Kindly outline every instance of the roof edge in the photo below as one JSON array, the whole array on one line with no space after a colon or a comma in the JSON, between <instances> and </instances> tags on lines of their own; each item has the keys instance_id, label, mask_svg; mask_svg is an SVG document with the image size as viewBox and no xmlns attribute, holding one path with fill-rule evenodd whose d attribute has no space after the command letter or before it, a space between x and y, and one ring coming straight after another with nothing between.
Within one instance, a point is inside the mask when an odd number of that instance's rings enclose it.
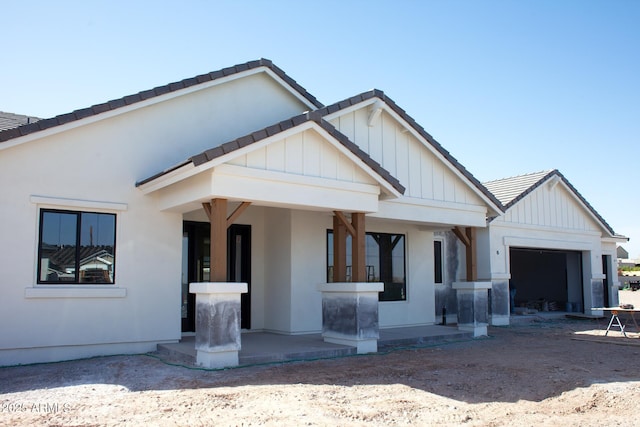
<instances>
[{"instance_id":1,"label":"roof edge","mask_svg":"<svg viewBox=\"0 0 640 427\"><path fill-rule=\"evenodd\" d=\"M485 196L490 202L494 204L498 211L504 213L506 209L500 201L448 151L404 110L394 101L381 90L373 89L356 95L317 110L324 117L373 98L377 98L384 102L387 106L405 121L422 137L430 144Z\"/></svg>"},{"instance_id":2,"label":"roof edge","mask_svg":"<svg viewBox=\"0 0 640 427\"><path fill-rule=\"evenodd\" d=\"M258 130L202 152L193 156L186 161L166 170L136 183L137 188L190 163L197 167L215 159L270 137L311 121L316 124L338 141L388 183L400 194L404 194L405 188L400 181L362 150L345 135L340 132L332 125L323 119L321 114L316 110L301 114L262 129Z\"/></svg>"},{"instance_id":3,"label":"roof edge","mask_svg":"<svg viewBox=\"0 0 640 427\"><path fill-rule=\"evenodd\" d=\"M611 235L611 237L616 237L616 233L613 229L599 213L595 209L568 180L559 170L553 169L524 191L505 205L505 209L509 209L517 203L553 177L556 176L568 187L581 202Z\"/></svg>"},{"instance_id":4,"label":"roof edge","mask_svg":"<svg viewBox=\"0 0 640 427\"><path fill-rule=\"evenodd\" d=\"M47 119L42 119L32 123L0 131L0 144L10 140L80 120L144 101L194 86L216 80L256 68L264 67L270 70L304 98L317 108L324 107L316 98L278 67L269 59L262 58L193 77L129 95L85 108L76 110Z\"/></svg>"}]
</instances>

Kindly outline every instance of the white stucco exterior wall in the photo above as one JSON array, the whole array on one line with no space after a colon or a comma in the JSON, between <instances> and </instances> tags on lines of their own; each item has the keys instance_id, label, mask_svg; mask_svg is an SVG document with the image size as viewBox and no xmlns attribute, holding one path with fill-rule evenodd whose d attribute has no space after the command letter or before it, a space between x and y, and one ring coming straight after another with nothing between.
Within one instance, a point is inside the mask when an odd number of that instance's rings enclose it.
<instances>
[{"instance_id":1,"label":"white stucco exterior wall","mask_svg":"<svg viewBox=\"0 0 640 427\"><path fill-rule=\"evenodd\" d=\"M27 136L0 147L0 181L6 183L0 191L0 233L2 237L0 290L4 296L0 315L0 365L67 359L103 354L126 353L154 350L157 342L174 341L180 339L180 290L181 276L182 214L158 211L154 197L142 194L135 186L136 182L175 164L204 149L300 113L308 108L263 73L182 95L177 92L152 100ZM39 208L108 212L117 214L115 285L97 286L80 286L36 285Z\"/></svg>"}]
</instances>

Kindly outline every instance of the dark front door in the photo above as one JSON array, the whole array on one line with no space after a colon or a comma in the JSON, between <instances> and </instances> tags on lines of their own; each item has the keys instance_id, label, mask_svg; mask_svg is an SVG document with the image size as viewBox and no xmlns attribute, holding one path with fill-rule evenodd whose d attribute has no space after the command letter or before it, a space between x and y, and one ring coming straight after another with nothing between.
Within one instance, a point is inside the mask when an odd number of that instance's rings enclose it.
<instances>
[{"instance_id":1,"label":"dark front door","mask_svg":"<svg viewBox=\"0 0 640 427\"><path fill-rule=\"evenodd\" d=\"M189 283L196 282L210 282L210 223L184 221L183 233L182 288L182 332L195 332L195 295L189 292ZM241 295L241 328L250 330L250 316L251 264L251 226L233 224L228 229L228 275L227 280L231 282L248 282L248 293Z\"/></svg>"}]
</instances>

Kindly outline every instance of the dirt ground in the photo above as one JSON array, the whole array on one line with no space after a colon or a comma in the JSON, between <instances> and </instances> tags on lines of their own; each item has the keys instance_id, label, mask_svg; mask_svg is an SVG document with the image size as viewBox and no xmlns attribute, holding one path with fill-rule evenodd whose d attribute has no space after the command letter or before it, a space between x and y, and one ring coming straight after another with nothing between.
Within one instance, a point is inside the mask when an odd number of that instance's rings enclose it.
<instances>
[{"instance_id":1,"label":"dirt ground","mask_svg":"<svg viewBox=\"0 0 640 427\"><path fill-rule=\"evenodd\" d=\"M429 347L402 349L383 354L208 371L168 365L148 355L106 357L60 363L0 368L0 425L96 426L131 425L238 426L275 425L308 425L312 426L361 425L445 425L485 426L524 425L634 426L639 424L637 405L640 400L640 374L637 367L640 356L640 334L634 332L626 339L617 331L603 337L606 320L539 320L489 329L490 337Z\"/></svg>"}]
</instances>

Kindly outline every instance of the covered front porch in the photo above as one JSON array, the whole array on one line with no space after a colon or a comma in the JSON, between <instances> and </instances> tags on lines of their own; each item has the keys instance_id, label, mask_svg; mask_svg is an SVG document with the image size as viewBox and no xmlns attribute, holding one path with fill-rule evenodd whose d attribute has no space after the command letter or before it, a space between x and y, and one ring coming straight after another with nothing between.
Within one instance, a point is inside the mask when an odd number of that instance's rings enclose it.
<instances>
[{"instance_id":1,"label":"covered front porch","mask_svg":"<svg viewBox=\"0 0 640 427\"><path fill-rule=\"evenodd\" d=\"M268 332L295 337L318 333L318 342L326 349L342 349L347 352L370 353L385 345L385 331L406 325L431 325L435 324L434 230L453 230L466 247L467 279L470 284L455 289L455 293L462 296L463 309L458 311L458 327L469 327L476 337L486 330L486 309L476 309L479 304L486 308L487 291L477 279L475 256L475 228L486 225L487 207L476 194L436 201L414 197L404 198L405 186L366 153L324 121L308 116L279 127L280 131L257 133L195 156L185 163L142 182L139 186L145 194L156 199L158 210L176 215L174 220L208 225L208 256L202 258L202 266L208 263L206 276L182 281L183 293L196 294L194 305L196 338L188 353L196 352L197 364L211 368L242 364L252 347L251 340L255 333ZM245 226L249 240L242 241L234 247L233 226ZM250 277L236 274L247 264ZM313 356L314 344L307 342L304 346ZM241 330L257 331L241 334Z\"/></svg>"},{"instance_id":2,"label":"covered front porch","mask_svg":"<svg viewBox=\"0 0 640 427\"><path fill-rule=\"evenodd\" d=\"M325 342L321 334L286 335L264 332L242 332L242 346L239 352L239 366L258 364L275 363L343 357L357 354L356 347ZM380 352L406 347L435 346L453 342L469 340L473 338L473 333L459 330L456 326L428 325L408 327L381 329L379 333L378 348ZM177 343L160 344L155 355L166 362L180 364L187 366L197 366L196 359L195 336L185 336Z\"/></svg>"}]
</instances>

